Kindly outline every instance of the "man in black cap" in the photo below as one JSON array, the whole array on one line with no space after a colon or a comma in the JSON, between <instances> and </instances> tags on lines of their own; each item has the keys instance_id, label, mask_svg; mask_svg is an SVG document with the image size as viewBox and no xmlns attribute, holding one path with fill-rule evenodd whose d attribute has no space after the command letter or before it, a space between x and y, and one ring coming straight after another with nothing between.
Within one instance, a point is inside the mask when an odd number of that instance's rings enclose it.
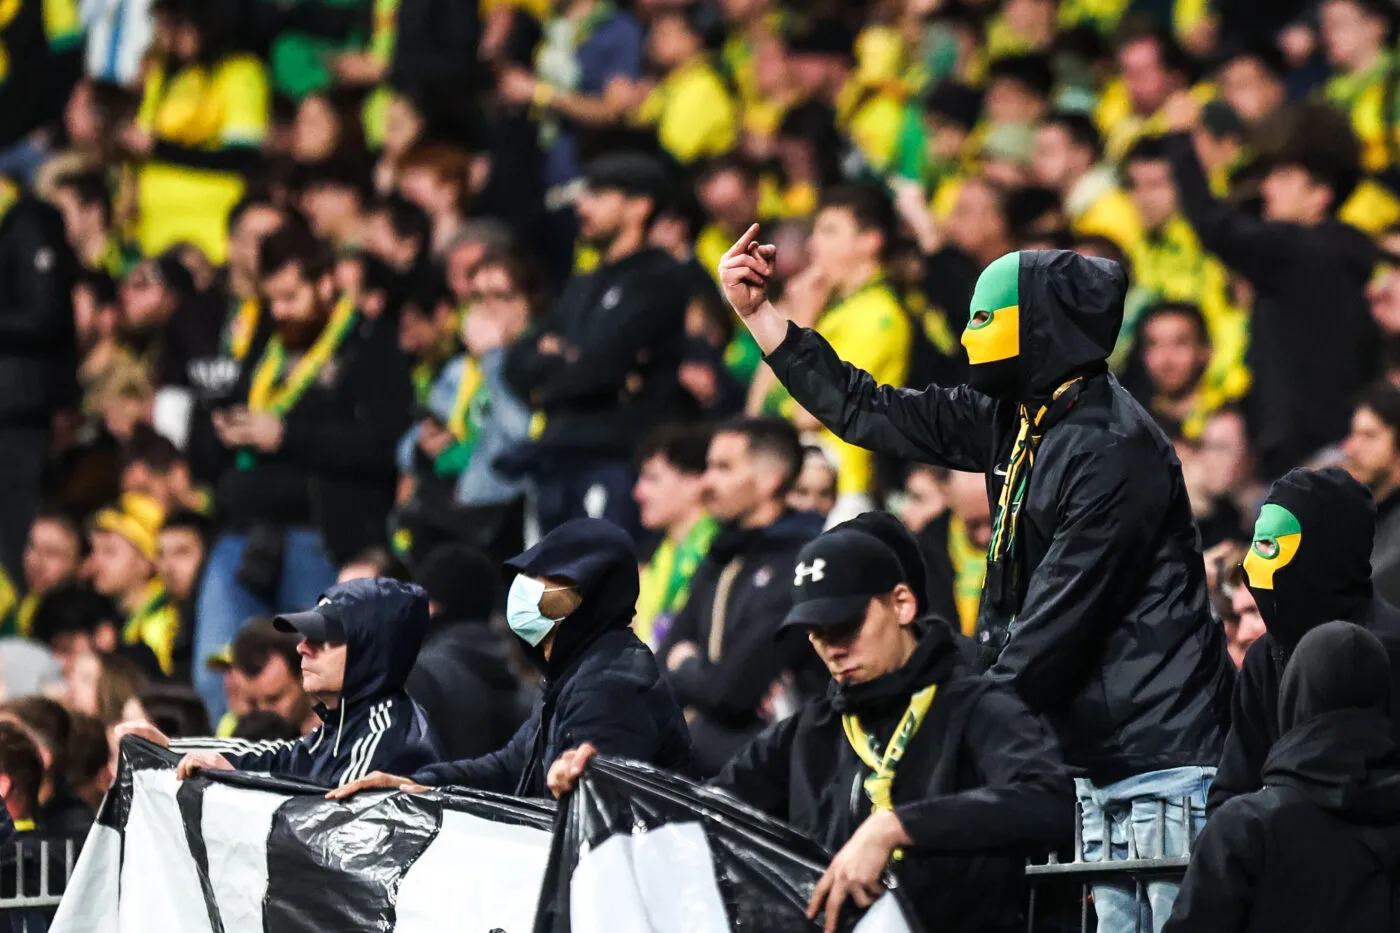
<instances>
[{"instance_id":1,"label":"man in black cap","mask_svg":"<svg viewBox=\"0 0 1400 933\"><path fill-rule=\"evenodd\" d=\"M406 685L410 695L422 706L448 760L475 758L504 747L530 712L530 699L517 680L506 636L493 630L490 621L499 599L499 568L482 550L466 545L446 544L432 550L418 569L417 580L428 594L431 626Z\"/></svg>"},{"instance_id":2,"label":"man in black cap","mask_svg":"<svg viewBox=\"0 0 1400 933\"><path fill-rule=\"evenodd\" d=\"M300 634L301 677L304 689L313 697L322 726L297 741L256 742L206 738L173 742L148 723L126 724L118 734L136 734L177 751L191 749L176 767L181 780L198 770L250 770L306 779L327 785L342 786L376 770L413 771L441 759L424 711L405 693L404 686L429 625L429 602L421 588L386 578L362 578L331 587L310 610L277 616L273 621L279 630Z\"/></svg>"},{"instance_id":3,"label":"man in black cap","mask_svg":"<svg viewBox=\"0 0 1400 933\"><path fill-rule=\"evenodd\" d=\"M553 305L507 353L504 374L509 387L534 409L529 453L519 458L519 467L533 474L538 492L537 509L542 532L575 517L603 517L635 532L638 523L631 491L636 479L632 456L641 439L678 407L684 397L678 373L686 349L685 316L691 287L681 265L663 250L647 247L647 231L669 184L664 168L652 157L625 152L602 156L588 168L585 188L576 205L582 239L598 251L599 265L593 272L572 275Z\"/></svg>"},{"instance_id":4,"label":"man in black cap","mask_svg":"<svg viewBox=\"0 0 1400 933\"><path fill-rule=\"evenodd\" d=\"M836 683L827 695L766 730L730 761L712 783L743 801L806 832L837 853L809 904L814 917L825 903L827 932L835 931L841 906L849 898L863 908L879 895L885 870L891 867L925 930L1024 930L1024 865L1027 854L1051 849L1071 833L1074 789L1052 736L1010 688L976 676L964 666L948 624L920 615L907 555L918 551L909 532L860 517L818 536L800 551L792 583L793 606L781 626L802 628ZM550 787L557 795L571 790L594 749L586 745L563 755L550 772Z\"/></svg>"}]
</instances>

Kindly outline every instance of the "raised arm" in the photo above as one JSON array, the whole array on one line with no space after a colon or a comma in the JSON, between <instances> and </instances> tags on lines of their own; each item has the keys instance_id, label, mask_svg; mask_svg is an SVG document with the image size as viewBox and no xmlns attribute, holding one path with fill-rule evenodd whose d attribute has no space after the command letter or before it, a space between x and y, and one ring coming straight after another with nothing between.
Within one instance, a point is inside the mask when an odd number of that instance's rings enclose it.
<instances>
[{"instance_id":1,"label":"raised arm","mask_svg":"<svg viewBox=\"0 0 1400 933\"><path fill-rule=\"evenodd\" d=\"M845 442L891 456L919 460L969 472L983 472L992 467L995 401L966 387L910 390L880 385L867 373L842 361L817 332L793 326L767 299L767 285L776 255L776 246L756 243L756 223L727 251L718 267L725 296L757 341L774 373L797 403Z\"/></svg>"}]
</instances>

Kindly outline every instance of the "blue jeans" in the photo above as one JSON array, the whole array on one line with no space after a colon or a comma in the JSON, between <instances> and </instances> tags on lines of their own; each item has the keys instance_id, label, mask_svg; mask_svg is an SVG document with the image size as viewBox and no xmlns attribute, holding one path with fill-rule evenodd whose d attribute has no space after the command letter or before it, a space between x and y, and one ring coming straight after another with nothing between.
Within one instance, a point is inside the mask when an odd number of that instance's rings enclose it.
<instances>
[{"instance_id":1,"label":"blue jeans","mask_svg":"<svg viewBox=\"0 0 1400 933\"><path fill-rule=\"evenodd\" d=\"M1204 825L1206 800L1216 768L1185 767L1145 773L1099 788L1084 779L1076 779L1076 793L1082 809L1084 860L1104 862L1104 829L1111 835L1111 859L1179 857L1188 854L1186 811L1182 800L1190 798L1191 843L1198 837ZM1176 881L1145 880L1142 884L1146 897L1139 897L1138 886L1130 878L1120 882L1098 883L1092 886L1099 933L1160 933L1169 918L1179 885ZM1159 826L1158 801L1165 801L1165 821Z\"/></svg>"},{"instance_id":2,"label":"blue jeans","mask_svg":"<svg viewBox=\"0 0 1400 933\"><path fill-rule=\"evenodd\" d=\"M294 611L312 607L320 594L336 582L337 570L324 548L317 530L301 528L287 530L283 552L282 571L275 604L266 603L237 582L235 576L242 559L246 535L231 533L220 534L210 551L197 601L193 672L197 691L205 703L212 722L217 723L227 709L222 674L207 669L205 659L231 642L243 623L251 617Z\"/></svg>"}]
</instances>

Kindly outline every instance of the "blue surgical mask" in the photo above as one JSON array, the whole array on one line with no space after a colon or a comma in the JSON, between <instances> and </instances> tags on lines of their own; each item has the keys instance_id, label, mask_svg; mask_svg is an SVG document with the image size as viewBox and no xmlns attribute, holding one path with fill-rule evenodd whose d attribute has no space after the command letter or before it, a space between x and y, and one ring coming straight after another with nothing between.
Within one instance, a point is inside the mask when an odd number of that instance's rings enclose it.
<instances>
[{"instance_id":1,"label":"blue surgical mask","mask_svg":"<svg viewBox=\"0 0 1400 933\"><path fill-rule=\"evenodd\" d=\"M516 576L508 592L506 616L509 627L520 638L533 647L537 647L559 621L547 617L540 611L540 603L544 593L562 590L569 587L546 588L544 582L521 574Z\"/></svg>"}]
</instances>

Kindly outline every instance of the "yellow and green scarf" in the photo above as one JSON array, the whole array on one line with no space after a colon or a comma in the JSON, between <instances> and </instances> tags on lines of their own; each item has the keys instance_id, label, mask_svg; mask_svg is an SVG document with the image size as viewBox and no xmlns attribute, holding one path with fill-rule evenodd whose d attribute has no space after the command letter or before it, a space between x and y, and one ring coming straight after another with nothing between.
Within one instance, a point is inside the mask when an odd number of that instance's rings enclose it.
<instances>
[{"instance_id":1,"label":"yellow and green scarf","mask_svg":"<svg viewBox=\"0 0 1400 933\"><path fill-rule=\"evenodd\" d=\"M907 745L926 718L936 693L936 685L930 685L915 693L885 748L881 750L877 738L863 728L857 715L851 713L843 714L842 725L847 740L860 759L873 772L863 781L863 788L871 803L871 814L893 809L891 793L893 780ZM894 859L902 858L902 850L895 850Z\"/></svg>"}]
</instances>

